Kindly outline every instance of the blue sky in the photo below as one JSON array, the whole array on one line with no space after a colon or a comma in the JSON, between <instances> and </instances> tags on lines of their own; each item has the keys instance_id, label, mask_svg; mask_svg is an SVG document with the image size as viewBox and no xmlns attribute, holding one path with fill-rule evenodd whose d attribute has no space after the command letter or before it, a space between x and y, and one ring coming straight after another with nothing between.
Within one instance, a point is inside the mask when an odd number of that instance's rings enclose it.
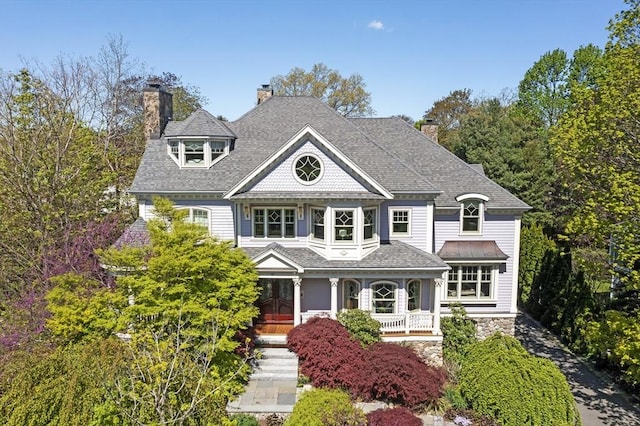
<instances>
[{"instance_id":1,"label":"blue sky","mask_svg":"<svg viewBox=\"0 0 640 426\"><path fill-rule=\"evenodd\" d=\"M3 19L0 28L0 70L17 71L25 60L36 59L46 64L62 53L74 56L95 56L109 35L121 35L128 44L129 53L154 72L170 71L182 77L183 82L199 87L208 100L207 110L234 120L255 105L256 89L275 75L285 74L296 65L309 70L314 63L321 62L345 75L358 73L362 75L372 96L372 104L377 116L404 114L417 119L438 99L457 89L470 88L475 95L496 96L505 88L515 89L526 71L545 52L559 47L571 54L579 46L590 43L603 47L607 39L606 23L618 12L626 8L623 0L467 0L463 1L407 0L371 1L353 0L333 1L277 0L197 1L70 1L0 0Z\"/></svg>"}]
</instances>

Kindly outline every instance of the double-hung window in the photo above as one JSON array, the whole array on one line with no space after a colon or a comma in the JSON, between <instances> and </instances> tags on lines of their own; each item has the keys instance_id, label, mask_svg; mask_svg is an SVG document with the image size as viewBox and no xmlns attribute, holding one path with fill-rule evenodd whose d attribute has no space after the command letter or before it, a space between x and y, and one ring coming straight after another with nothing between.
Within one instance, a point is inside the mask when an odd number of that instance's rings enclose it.
<instances>
[{"instance_id":1,"label":"double-hung window","mask_svg":"<svg viewBox=\"0 0 640 426\"><path fill-rule=\"evenodd\" d=\"M323 209L311 208L312 232L312 237L319 240L325 240L325 210Z\"/></svg>"},{"instance_id":2,"label":"double-hung window","mask_svg":"<svg viewBox=\"0 0 640 426\"><path fill-rule=\"evenodd\" d=\"M354 232L354 210L335 210L334 213L335 222L334 225L335 237L334 235L335 241L353 241L354 239L353 230Z\"/></svg>"},{"instance_id":3,"label":"double-hung window","mask_svg":"<svg viewBox=\"0 0 640 426\"><path fill-rule=\"evenodd\" d=\"M295 233L296 217L295 209L289 208L257 208L253 210L253 230L254 237L263 238L295 238Z\"/></svg>"},{"instance_id":4,"label":"double-hung window","mask_svg":"<svg viewBox=\"0 0 640 426\"><path fill-rule=\"evenodd\" d=\"M208 230L209 226L209 211L204 209L194 208L183 209L189 212L185 219L188 222L194 223L206 227Z\"/></svg>"},{"instance_id":5,"label":"double-hung window","mask_svg":"<svg viewBox=\"0 0 640 426\"><path fill-rule=\"evenodd\" d=\"M480 232L481 213L481 209L482 203L477 200L468 200L463 202L461 219L462 223L462 233L468 232L475 233Z\"/></svg>"},{"instance_id":6,"label":"double-hung window","mask_svg":"<svg viewBox=\"0 0 640 426\"><path fill-rule=\"evenodd\" d=\"M448 274L446 299L461 299L465 300L482 299L491 299L494 285L494 274L495 268L491 265L452 265Z\"/></svg>"},{"instance_id":7,"label":"double-hung window","mask_svg":"<svg viewBox=\"0 0 640 426\"><path fill-rule=\"evenodd\" d=\"M376 208L368 208L363 210L363 237L365 241L374 239L376 235Z\"/></svg>"},{"instance_id":8,"label":"double-hung window","mask_svg":"<svg viewBox=\"0 0 640 426\"><path fill-rule=\"evenodd\" d=\"M412 279L407 282L407 310L410 311L421 310L421 293L422 281L418 279Z\"/></svg>"},{"instance_id":9,"label":"double-hung window","mask_svg":"<svg viewBox=\"0 0 640 426\"><path fill-rule=\"evenodd\" d=\"M410 235L410 210L406 209L394 209L390 211L391 215L391 235Z\"/></svg>"}]
</instances>

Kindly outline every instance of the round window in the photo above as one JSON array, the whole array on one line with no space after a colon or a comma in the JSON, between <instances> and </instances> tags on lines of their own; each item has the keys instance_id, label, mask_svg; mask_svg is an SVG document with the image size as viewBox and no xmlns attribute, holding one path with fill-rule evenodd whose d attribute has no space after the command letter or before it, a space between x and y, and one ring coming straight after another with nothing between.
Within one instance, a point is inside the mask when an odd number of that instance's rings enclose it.
<instances>
[{"instance_id":1,"label":"round window","mask_svg":"<svg viewBox=\"0 0 640 426\"><path fill-rule=\"evenodd\" d=\"M295 163L295 172L297 177L304 183L312 183L316 181L320 178L322 170L322 165L319 159L311 155L304 155L297 159Z\"/></svg>"}]
</instances>

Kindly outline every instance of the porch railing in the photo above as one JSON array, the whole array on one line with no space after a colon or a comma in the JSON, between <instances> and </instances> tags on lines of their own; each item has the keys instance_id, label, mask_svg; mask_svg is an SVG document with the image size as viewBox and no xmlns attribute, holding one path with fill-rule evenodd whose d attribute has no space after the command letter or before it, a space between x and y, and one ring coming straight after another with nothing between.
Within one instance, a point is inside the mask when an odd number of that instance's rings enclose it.
<instances>
[{"instance_id":1,"label":"porch railing","mask_svg":"<svg viewBox=\"0 0 640 426\"><path fill-rule=\"evenodd\" d=\"M434 314L430 312L412 312L403 314L372 314L371 316L381 323L381 333L404 333L408 334L412 332L432 332L434 328L433 325ZM315 311L307 311L301 313L301 322L306 323L310 318L318 316L327 317L331 317L330 311L319 310Z\"/></svg>"}]
</instances>

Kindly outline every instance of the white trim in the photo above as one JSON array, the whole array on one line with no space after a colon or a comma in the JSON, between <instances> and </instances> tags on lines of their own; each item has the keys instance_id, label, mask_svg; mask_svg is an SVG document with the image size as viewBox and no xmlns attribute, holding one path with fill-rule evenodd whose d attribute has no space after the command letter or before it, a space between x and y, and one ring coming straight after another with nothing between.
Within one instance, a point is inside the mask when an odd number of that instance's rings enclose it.
<instances>
[{"instance_id":1,"label":"white trim","mask_svg":"<svg viewBox=\"0 0 640 426\"><path fill-rule=\"evenodd\" d=\"M372 178L357 165L322 136L317 131L307 124L294 135L278 150L226 193L223 198L228 199L234 195L247 184L270 166L278 161L283 154L290 148L302 139L308 133L324 146L341 161L354 171L387 199L393 199L393 194L387 190Z\"/></svg>"},{"instance_id":2,"label":"white trim","mask_svg":"<svg viewBox=\"0 0 640 426\"><path fill-rule=\"evenodd\" d=\"M334 207L336 208L331 208L331 235L330 244L339 246L346 245L358 245L362 243L359 240L359 233L358 229L359 217L358 211L361 210L357 207L351 208ZM351 240L336 240L335 235L336 227L336 212L352 212L352 223L351 227L352 229L351 236ZM326 235L326 214L325 216L325 237Z\"/></svg>"},{"instance_id":3,"label":"white trim","mask_svg":"<svg viewBox=\"0 0 640 426\"><path fill-rule=\"evenodd\" d=\"M301 152L296 156L291 165L292 169L292 173L296 181L303 185L308 186L314 185L320 181L324 175L325 167L322 159L318 157L315 153L305 152ZM302 179L298 176L296 165L297 163L302 157L311 157L319 162L320 166L320 170L318 175L315 180L310 181L306 181Z\"/></svg>"},{"instance_id":4,"label":"white trim","mask_svg":"<svg viewBox=\"0 0 640 426\"><path fill-rule=\"evenodd\" d=\"M520 245L521 223L521 219L517 216L514 221L514 244L512 262L512 285L511 298L512 296L511 305L511 312L517 313L518 284L519 272L519 263Z\"/></svg>"},{"instance_id":5,"label":"white trim","mask_svg":"<svg viewBox=\"0 0 640 426\"><path fill-rule=\"evenodd\" d=\"M485 202L480 199L476 198L466 198L461 201L459 213L459 236L474 235L482 235L483 231L484 221ZM478 229L474 231L464 231L464 220L465 202L468 201L477 201L478 215Z\"/></svg>"},{"instance_id":6,"label":"white trim","mask_svg":"<svg viewBox=\"0 0 640 426\"><path fill-rule=\"evenodd\" d=\"M251 208L251 216L250 220L251 232L251 239L258 241L288 241L298 239L298 219L297 206L279 206L253 205ZM270 237L268 234L268 227L269 223L268 218L268 210L275 210L281 212L281 237ZM264 236L255 236L255 211L262 210L264 211ZM286 227L286 221L285 210L292 210L294 213L294 230L294 236L286 236L285 225Z\"/></svg>"},{"instance_id":7,"label":"white trim","mask_svg":"<svg viewBox=\"0 0 640 426\"><path fill-rule=\"evenodd\" d=\"M481 200L485 202L489 202L490 198L482 194L476 193L469 193L465 194L461 194L455 198L457 202L460 202L471 199L476 199Z\"/></svg>"},{"instance_id":8,"label":"white trim","mask_svg":"<svg viewBox=\"0 0 640 426\"><path fill-rule=\"evenodd\" d=\"M370 302L369 300L370 311L373 315L380 312L375 312L374 305L374 296L375 292L373 289L374 286L382 284L390 284L394 286L394 307L393 314L401 313L399 303L399 283L393 281L387 280L377 280L369 283L370 295Z\"/></svg>"},{"instance_id":9,"label":"white trim","mask_svg":"<svg viewBox=\"0 0 640 426\"><path fill-rule=\"evenodd\" d=\"M409 309L409 302L410 298L409 289L409 284L417 280L418 284L417 307L416 311L422 310L422 305L423 285L424 283L422 279L416 278L410 278L404 280L404 288L406 297L405 298L405 312L414 312Z\"/></svg>"},{"instance_id":10,"label":"white trim","mask_svg":"<svg viewBox=\"0 0 640 426\"><path fill-rule=\"evenodd\" d=\"M345 294L345 289L347 282L352 282L357 284L357 296L356 296L358 307L357 305L356 309L361 309L362 301L361 303L361 298L360 298L362 290L362 283L358 280L354 278L344 278L340 281L342 281L342 293L341 291L342 299L342 309L346 309L345 304L346 299Z\"/></svg>"},{"instance_id":11,"label":"white trim","mask_svg":"<svg viewBox=\"0 0 640 426\"><path fill-rule=\"evenodd\" d=\"M426 236L427 240L426 249L427 253L434 253L434 225L435 227L434 220L434 201L429 200L427 203L427 231Z\"/></svg>"},{"instance_id":12,"label":"white trim","mask_svg":"<svg viewBox=\"0 0 640 426\"><path fill-rule=\"evenodd\" d=\"M279 253L272 249L271 249L263 253L252 259L251 259L256 266L258 274L260 278L278 278L275 276L260 276L260 272L269 272L266 270L261 270L258 264L265 259L271 256L282 262L291 266L297 273L301 274L304 272L304 268L291 260L287 257ZM284 278L291 278L291 276L286 276L285 274Z\"/></svg>"},{"instance_id":13,"label":"white trim","mask_svg":"<svg viewBox=\"0 0 640 426\"><path fill-rule=\"evenodd\" d=\"M395 206L389 208L389 235L399 237L412 237L412 209L409 207L399 207ZM407 219L407 232L394 232L393 229L394 220L393 215L394 212L408 212Z\"/></svg>"},{"instance_id":14,"label":"white trim","mask_svg":"<svg viewBox=\"0 0 640 426\"><path fill-rule=\"evenodd\" d=\"M182 169L204 169L209 168L228 155L230 148L230 139L226 138L218 138L206 136L182 136L178 137L171 137L167 138L166 147L167 145L167 153L172 160ZM190 164L186 163L186 153L184 145L189 140L204 142L203 151L204 160L202 164ZM211 146L212 142L220 142L224 143L224 147L223 152L214 159L211 159L212 153ZM173 154L171 148L171 142L178 142L178 159Z\"/></svg>"},{"instance_id":15,"label":"white trim","mask_svg":"<svg viewBox=\"0 0 640 426\"><path fill-rule=\"evenodd\" d=\"M496 294L499 276L499 265L495 263L487 264L480 264L477 262L467 262L455 265L458 267L457 272L456 290L457 296L451 297L448 295L449 281L448 277L449 273L446 274L446 278L444 284L444 289L442 302L459 302L463 304L468 303L489 303L496 302L497 294ZM474 297L461 297L462 283L462 267L466 267L476 267L476 287L477 295ZM486 266L491 266L491 279L489 291L489 295L485 297L480 297L479 287L482 281L482 267Z\"/></svg>"}]
</instances>

